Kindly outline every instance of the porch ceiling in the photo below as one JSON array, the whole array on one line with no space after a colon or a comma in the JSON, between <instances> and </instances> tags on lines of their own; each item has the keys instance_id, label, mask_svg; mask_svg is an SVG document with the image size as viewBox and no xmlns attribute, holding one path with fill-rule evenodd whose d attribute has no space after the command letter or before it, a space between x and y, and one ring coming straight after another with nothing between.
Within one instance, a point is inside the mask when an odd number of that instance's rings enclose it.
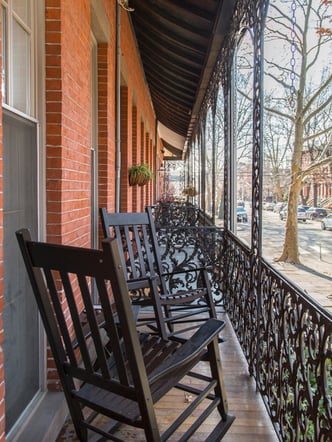
<instances>
[{"instance_id":1,"label":"porch ceiling","mask_svg":"<svg viewBox=\"0 0 332 442\"><path fill-rule=\"evenodd\" d=\"M187 141L191 134L214 66L224 38L227 32L236 0L129 0L130 5L134 10L131 14L131 18L135 32L145 74L158 122L159 135L163 141L165 150L165 157L169 156L174 159L181 159Z\"/></svg>"}]
</instances>

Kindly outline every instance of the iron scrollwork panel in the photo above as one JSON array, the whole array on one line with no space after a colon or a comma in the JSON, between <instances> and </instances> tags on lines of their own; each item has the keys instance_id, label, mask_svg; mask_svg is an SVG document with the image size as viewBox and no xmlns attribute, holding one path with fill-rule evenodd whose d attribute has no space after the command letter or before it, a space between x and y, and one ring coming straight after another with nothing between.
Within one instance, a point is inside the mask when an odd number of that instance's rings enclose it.
<instances>
[{"instance_id":1,"label":"iron scrollwork panel","mask_svg":"<svg viewBox=\"0 0 332 442\"><path fill-rule=\"evenodd\" d=\"M332 428L332 316L301 290L285 279L262 260L259 260L260 274L260 299L250 289L250 270L252 263L249 250L230 234L225 232L224 288L225 306L248 362L250 372L255 376L257 387L261 394L280 440L290 442L302 440L309 442L315 441L326 442L331 440Z\"/></svg>"},{"instance_id":2,"label":"iron scrollwork panel","mask_svg":"<svg viewBox=\"0 0 332 442\"><path fill-rule=\"evenodd\" d=\"M209 226L192 226L190 227L185 227L163 228L158 231L158 240L162 253L162 262L165 273L169 274L168 283L171 291L191 288L196 279L198 273L194 271L187 273L186 280L176 274L171 273L176 272L204 267L207 268L210 278L214 300L217 304L222 303L223 297L222 292L223 268L223 232L220 228Z\"/></svg>"},{"instance_id":3,"label":"iron scrollwork panel","mask_svg":"<svg viewBox=\"0 0 332 442\"><path fill-rule=\"evenodd\" d=\"M255 374L256 358L256 352L258 343L257 330L257 298L252 290L251 281L252 258L250 250L245 246L231 233L225 233L224 242L225 242L224 261L224 280L225 308L231 320L232 324L248 362L250 374Z\"/></svg>"},{"instance_id":4,"label":"iron scrollwork panel","mask_svg":"<svg viewBox=\"0 0 332 442\"><path fill-rule=\"evenodd\" d=\"M271 417L277 427L282 440L293 441L303 440L308 441L329 441L332 434L332 410L331 406L332 390L332 318L312 300L305 294L298 290L288 281L283 279L267 265L263 265L261 278L262 306L262 315L260 323L260 366L257 378L259 388L265 402L269 405Z\"/></svg>"}]
</instances>

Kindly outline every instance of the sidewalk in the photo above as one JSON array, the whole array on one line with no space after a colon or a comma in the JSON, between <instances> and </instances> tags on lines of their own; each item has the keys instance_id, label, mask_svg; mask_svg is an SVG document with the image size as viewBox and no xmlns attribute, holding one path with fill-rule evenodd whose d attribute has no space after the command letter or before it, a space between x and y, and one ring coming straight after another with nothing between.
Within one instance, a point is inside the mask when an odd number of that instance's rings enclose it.
<instances>
[{"instance_id":1,"label":"sidewalk","mask_svg":"<svg viewBox=\"0 0 332 442\"><path fill-rule=\"evenodd\" d=\"M278 256L278 250L274 250L266 256L262 254L268 262L278 271L283 274L289 279L294 282L309 295L332 313L332 257L328 257L320 259L319 256L314 256L308 252L300 249L300 258L301 264L297 265L281 262L274 262L273 259Z\"/></svg>"},{"instance_id":2,"label":"sidewalk","mask_svg":"<svg viewBox=\"0 0 332 442\"><path fill-rule=\"evenodd\" d=\"M279 238L278 242L274 241L267 234L263 239L263 256L266 261L273 266L276 270L284 275L302 289L320 304L332 313L332 255L324 253L321 257L319 251L313 254L302 248L299 251L301 264L295 265L288 263L273 261L281 255L283 244L283 238ZM263 211L263 218L266 225L279 219L279 215L268 211ZM241 232L241 239L248 242L248 230L239 225ZM274 218L270 219L271 214ZM330 232L332 240L332 232ZM330 242L330 237L327 238Z\"/></svg>"}]
</instances>

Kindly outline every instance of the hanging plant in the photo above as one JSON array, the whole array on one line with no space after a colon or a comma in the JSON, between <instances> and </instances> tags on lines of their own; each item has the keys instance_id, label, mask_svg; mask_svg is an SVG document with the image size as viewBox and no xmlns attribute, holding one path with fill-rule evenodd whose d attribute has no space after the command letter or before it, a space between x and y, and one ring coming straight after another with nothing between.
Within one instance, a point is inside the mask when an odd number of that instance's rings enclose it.
<instances>
[{"instance_id":1,"label":"hanging plant","mask_svg":"<svg viewBox=\"0 0 332 442\"><path fill-rule=\"evenodd\" d=\"M142 186L147 184L153 177L153 173L149 168L147 164L142 164L140 165L134 165L128 169L128 171L129 185L132 186L137 185Z\"/></svg>"},{"instance_id":2,"label":"hanging plant","mask_svg":"<svg viewBox=\"0 0 332 442\"><path fill-rule=\"evenodd\" d=\"M198 192L193 185L189 185L184 188L182 193L187 196L192 197L198 195Z\"/></svg>"}]
</instances>

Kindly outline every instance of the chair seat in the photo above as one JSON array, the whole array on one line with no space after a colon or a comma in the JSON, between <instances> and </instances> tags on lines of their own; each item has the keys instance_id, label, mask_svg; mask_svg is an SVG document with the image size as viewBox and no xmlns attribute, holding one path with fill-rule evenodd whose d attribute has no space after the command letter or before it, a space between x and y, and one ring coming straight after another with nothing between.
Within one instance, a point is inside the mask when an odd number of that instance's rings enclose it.
<instances>
[{"instance_id":1,"label":"chair seat","mask_svg":"<svg viewBox=\"0 0 332 442\"><path fill-rule=\"evenodd\" d=\"M199 288L190 290L174 292L166 295L162 293L160 295L160 302L164 305L183 305L185 306L193 304L197 301L200 300L203 305L203 300L207 293L207 288ZM196 304L195 307L199 304Z\"/></svg>"},{"instance_id":2,"label":"chair seat","mask_svg":"<svg viewBox=\"0 0 332 442\"><path fill-rule=\"evenodd\" d=\"M197 363L205 352L206 346L211 340L211 336L216 336L224 326L224 322L211 319L200 328L190 340L187 340L182 346L179 342L171 341L166 341L155 335L144 333L139 333L139 340L145 367L150 385L153 402L155 403L167 393L171 389L177 386L178 383L185 375L195 377L195 373L188 373ZM133 400L133 392L128 390L128 398L123 396L124 390L121 391L122 395L110 391L106 388L101 388L91 383L84 383L79 390L72 390L72 395L76 397L79 401L97 411L111 418L125 422L132 425L140 426L141 418L141 413L137 402ZM120 378L116 372L116 364L114 358L110 357L108 361L108 365L113 378L112 382ZM134 388L133 379L131 387Z\"/></svg>"}]
</instances>

